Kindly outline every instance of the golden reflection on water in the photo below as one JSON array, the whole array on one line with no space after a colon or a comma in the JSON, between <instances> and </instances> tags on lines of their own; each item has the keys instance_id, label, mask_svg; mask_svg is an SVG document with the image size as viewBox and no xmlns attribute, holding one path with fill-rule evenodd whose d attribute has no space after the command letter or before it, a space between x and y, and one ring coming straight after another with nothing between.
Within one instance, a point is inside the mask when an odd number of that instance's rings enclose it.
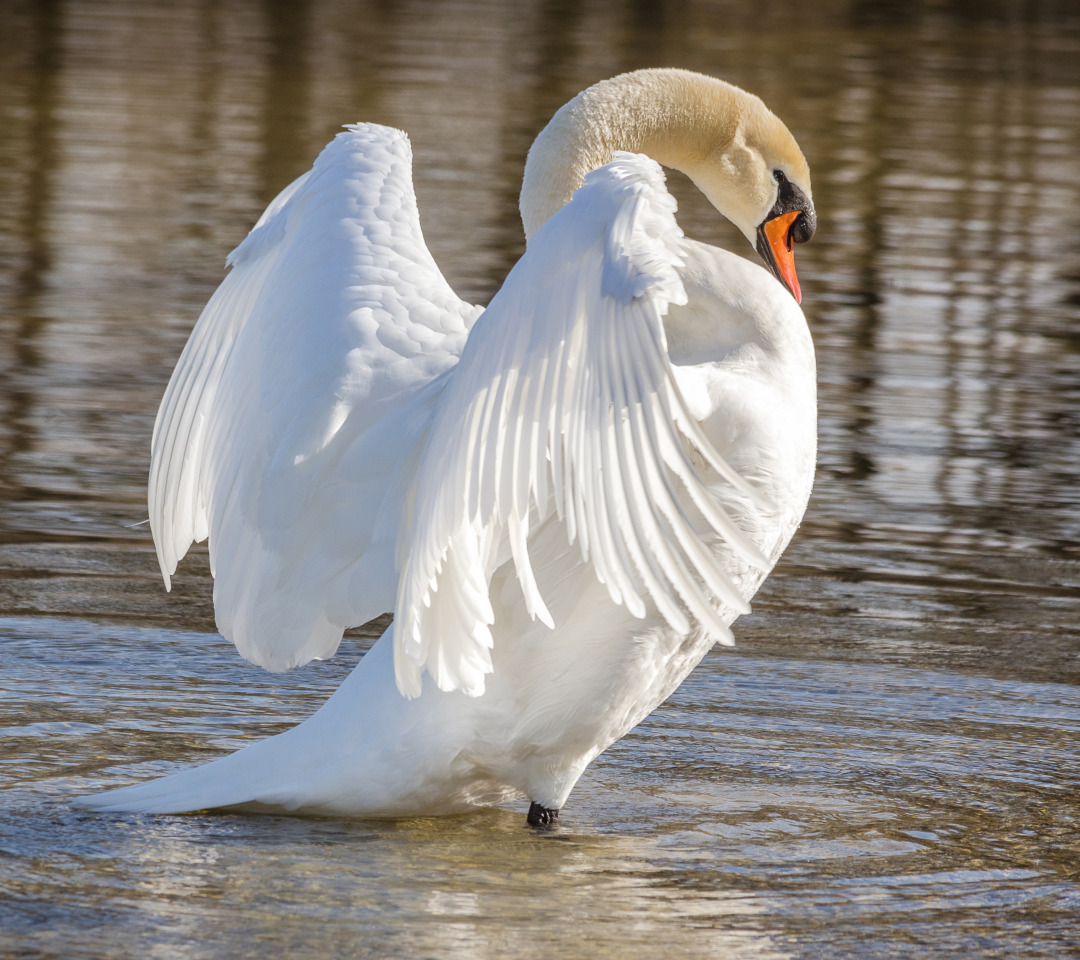
<instances>
[{"instance_id":1,"label":"golden reflection on water","mask_svg":"<svg viewBox=\"0 0 1080 960\"><path fill-rule=\"evenodd\" d=\"M564 826L549 835L525 829L521 810L490 810L466 817L379 822L243 817L102 817L77 814L66 804L71 794L161 772L289 725L318 705L348 667L333 663L277 678L222 658L211 637L38 619L0 622L6 637L6 683L39 718L51 707L51 723L18 721L18 704L0 699L0 775L8 785L0 840L0 876L10 896L0 903L0 928L35 949L52 942L86 944L112 956L131 944L177 956L246 956L257 942L290 956L349 955L361 941L373 956L549 956L554 949L587 956L803 956L807 943L843 955L904 955L928 942L957 957L985 942L980 956L1021 956L1071 934L1077 899L1074 824L1080 696L1070 685L994 681L939 671L736 657L713 658L640 730L601 758L573 796ZM64 676L64 699L56 696L56 676Z\"/></svg>"},{"instance_id":2,"label":"golden reflection on water","mask_svg":"<svg viewBox=\"0 0 1080 960\"><path fill-rule=\"evenodd\" d=\"M0 776L0 953L132 956L551 956L1069 956L1076 948L1080 597L1080 14L1068 0L918 3L664 0L515 2L0 0ZM187 561L171 595L163 594L143 519L150 426L170 370L230 251L276 192L304 170L342 123L365 119L408 130L426 237L446 275L465 298L486 302L523 248L515 199L529 142L559 104L596 79L646 65L676 65L722 76L757 92L792 126L812 165L821 229L798 258L821 369L821 454L817 489L802 533L740 627L738 651L710 657L667 707L598 761L571 798L566 827L545 838L522 831L520 811L390 824L233 818L97 819L71 813L68 796L197 761L286 727L318 706L359 653L282 678L252 672L203 632L213 630L205 561ZM682 179L671 176L688 234L741 249L743 243Z\"/></svg>"}]
</instances>

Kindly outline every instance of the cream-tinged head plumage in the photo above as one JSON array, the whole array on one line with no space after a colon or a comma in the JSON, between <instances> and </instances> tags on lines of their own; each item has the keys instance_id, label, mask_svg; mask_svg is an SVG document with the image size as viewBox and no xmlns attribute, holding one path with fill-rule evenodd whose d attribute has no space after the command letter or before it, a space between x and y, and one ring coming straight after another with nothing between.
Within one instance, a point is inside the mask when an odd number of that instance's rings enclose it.
<instances>
[{"instance_id":1,"label":"cream-tinged head plumage","mask_svg":"<svg viewBox=\"0 0 1080 960\"><path fill-rule=\"evenodd\" d=\"M593 85L562 107L537 137L529 152L520 199L520 209L527 238L567 202L589 172L609 162L618 150L646 154L661 164L686 173L723 216L735 224L757 249L771 270L791 288L795 270L784 276L782 246L790 253L791 243L809 239L816 226L808 164L798 144L782 121L756 96L722 80L680 69L647 69L627 73ZM782 231L767 239L764 232L765 223L787 214Z\"/></svg>"}]
</instances>

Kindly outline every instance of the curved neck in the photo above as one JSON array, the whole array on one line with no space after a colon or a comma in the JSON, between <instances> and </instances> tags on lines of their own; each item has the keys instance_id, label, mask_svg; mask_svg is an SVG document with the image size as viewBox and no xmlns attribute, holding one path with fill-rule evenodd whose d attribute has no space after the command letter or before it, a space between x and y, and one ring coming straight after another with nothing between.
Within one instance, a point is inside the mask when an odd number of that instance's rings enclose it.
<instances>
[{"instance_id":1,"label":"curved neck","mask_svg":"<svg viewBox=\"0 0 1080 960\"><path fill-rule=\"evenodd\" d=\"M681 171L697 182L696 173L731 144L744 116L749 96L737 87L704 75L678 70L641 70L594 84L561 108L538 136L528 153L519 205L527 239L569 200L589 172L611 161L616 151L643 153L660 164Z\"/></svg>"}]
</instances>

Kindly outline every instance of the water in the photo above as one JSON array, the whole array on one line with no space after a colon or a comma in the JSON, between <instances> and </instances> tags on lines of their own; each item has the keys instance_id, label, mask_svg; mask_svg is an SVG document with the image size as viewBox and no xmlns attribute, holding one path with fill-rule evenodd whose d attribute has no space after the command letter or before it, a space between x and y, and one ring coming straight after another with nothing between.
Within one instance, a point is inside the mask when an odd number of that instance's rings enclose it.
<instances>
[{"instance_id":1,"label":"water","mask_svg":"<svg viewBox=\"0 0 1080 960\"><path fill-rule=\"evenodd\" d=\"M520 957L1063 957L1080 955L1080 557L1080 20L1073 3L647 3L296 3L0 2L0 914L0 957ZM821 223L815 241L799 250L800 276L820 358L821 459L815 494L802 531L738 628L739 647L712 653L668 704L588 769L554 834L528 832L518 807L447 819L380 823L240 817L98 817L73 811L70 797L207 759L288 727L315 709L359 658L373 630L355 632L335 660L276 677L247 666L214 634L204 554L186 560L171 595L162 591L143 518L149 434L159 397L196 314L219 280L224 257L279 188L301 172L341 123L367 118L410 131L426 238L462 296L485 302L523 247L514 201L529 141L558 105L597 78L645 65L678 65L719 75L757 91L791 126L810 160ZM672 176L687 233L716 243L744 245L682 179Z\"/></svg>"}]
</instances>

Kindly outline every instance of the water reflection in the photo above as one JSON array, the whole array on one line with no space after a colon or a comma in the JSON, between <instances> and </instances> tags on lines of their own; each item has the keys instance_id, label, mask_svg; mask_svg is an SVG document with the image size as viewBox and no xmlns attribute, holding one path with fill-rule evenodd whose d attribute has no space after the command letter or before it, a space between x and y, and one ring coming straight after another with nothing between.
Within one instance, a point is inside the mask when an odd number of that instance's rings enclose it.
<instances>
[{"instance_id":1,"label":"water reflection","mask_svg":"<svg viewBox=\"0 0 1080 960\"><path fill-rule=\"evenodd\" d=\"M0 842L0 872L13 896L0 905L0 923L16 943L41 944L40 930L65 931L107 953L118 942L198 956L238 956L253 938L300 956L347 953L358 936L377 955L541 956L587 941L590 955L651 956L677 947L687 956L804 956L806 945L873 956L930 943L982 955L1018 956L1070 935L1076 906L1074 821L1080 698L1074 686L989 680L941 671L759 659L747 653L713 657L637 734L605 755L575 793L571 819L555 834L538 835L522 827L520 810L483 811L472 816L387 823L230 817L138 818L77 816L65 802L70 791L159 772L286 726L316 706L348 668L332 662L279 678L222 659L208 636L27 619L2 621L8 679L41 721L17 723L13 698L0 699L0 773L9 785ZM117 651L127 666L115 673Z\"/></svg>"},{"instance_id":2,"label":"water reflection","mask_svg":"<svg viewBox=\"0 0 1080 960\"><path fill-rule=\"evenodd\" d=\"M420 2L44 0L0 5L0 576L2 829L0 927L29 951L76 944L101 953L125 941L179 955L242 956L264 940L297 956L350 954L361 939L382 955L540 956L585 941L590 955L653 956L679 949L691 956L913 955L1054 956L1075 950L1076 779L1080 494L1080 16L1069 0L921 3L536 0ZM425 235L450 280L465 298L485 302L523 248L515 200L527 145L558 105L597 78L644 65L678 65L724 76L758 92L788 121L810 158L822 228L799 257L821 376L821 472L805 527L741 628L738 652L711 658L665 710L605 756L573 795L573 825L545 840L520 832L519 814L498 810L462 820L381 825L208 818L150 821L75 817L66 796L198 760L276 731L312 711L360 652L285 678L253 673L204 631L213 630L205 559L189 560L166 598L142 521L150 429L156 405L195 316L221 277L223 260L276 191L304 170L341 123L366 118L410 131ZM671 177L688 234L741 249L744 244L679 176Z\"/></svg>"}]
</instances>

